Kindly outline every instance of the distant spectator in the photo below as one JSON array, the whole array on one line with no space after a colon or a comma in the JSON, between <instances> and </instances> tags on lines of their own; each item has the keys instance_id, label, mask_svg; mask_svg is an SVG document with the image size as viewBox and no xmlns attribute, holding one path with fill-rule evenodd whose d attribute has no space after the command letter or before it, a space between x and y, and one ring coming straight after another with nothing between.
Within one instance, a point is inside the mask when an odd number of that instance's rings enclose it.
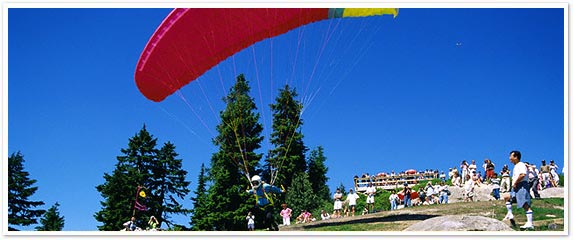
<instances>
[{"instance_id":1,"label":"distant spectator","mask_svg":"<svg viewBox=\"0 0 573 240\"><path fill-rule=\"evenodd\" d=\"M435 197L437 192L435 190L434 186L433 186L431 181L427 183L425 189L426 193L426 197L429 204L433 204L435 201Z\"/></svg>"},{"instance_id":2,"label":"distant spectator","mask_svg":"<svg viewBox=\"0 0 573 240\"><path fill-rule=\"evenodd\" d=\"M135 217L131 217L130 220L124 223L123 222L123 227L124 225L126 231L134 231L138 228L135 221L136 221Z\"/></svg>"},{"instance_id":3,"label":"distant spectator","mask_svg":"<svg viewBox=\"0 0 573 240\"><path fill-rule=\"evenodd\" d=\"M150 232L151 231L157 231L160 225L157 219L153 216L151 216L148 222Z\"/></svg>"},{"instance_id":4,"label":"distant spectator","mask_svg":"<svg viewBox=\"0 0 573 240\"><path fill-rule=\"evenodd\" d=\"M322 220L326 220L330 219L330 215L326 212L327 211L321 210L321 218Z\"/></svg>"},{"instance_id":5,"label":"distant spectator","mask_svg":"<svg viewBox=\"0 0 573 240\"><path fill-rule=\"evenodd\" d=\"M411 189L406 182L405 184L404 182L404 187L402 191L402 193L404 197L403 199L404 203L404 207L410 207L411 205L411 194L412 190Z\"/></svg>"},{"instance_id":6,"label":"distant spectator","mask_svg":"<svg viewBox=\"0 0 573 240\"><path fill-rule=\"evenodd\" d=\"M372 183L369 183L367 188L366 191L367 198L366 201L367 206L369 210L369 212L373 212L374 210L374 203L375 199L374 199L376 191L376 188L372 186Z\"/></svg>"},{"instance_id":7,"label":"distant spectator","mask_svg":"<svg viewBox=\"0 0 573 240\"><path fill-rule=\"evenodd\" d=\"M497 173L494 172L494 173L490 181L492 185L492 194L495 199L498 200L500 199L500 180L498 177Z\"/></svg>"},{"instance_id":8,"label":"distant spectator","mask_svg":"<svg viewBox=\"0 0 573 240\"><path fill-rule=\"evenodd\" d=\"M495 165L490 159L486 159L486 180L489 184L490 183L490 179L493 178L495 171Z\"/></svg>"},{"instance_id":9,"label":"distant spectator","mask_svg":"<svg viewBox=\"0 0 573 240\"><path fill-rule=\"evenodd\" d=\"M334 205L333 207L334 209L333 218L337 218L341 217L342 203L342 196L343 196L340 190L341 189L337 189L335 194L333 196L334 201ZM372 183L368 184L371 185L371 184Z\"/></svg>"},{"instance_id":10,"label":"distant spectator","mask_svg":"<svg viewBox=\"0 0 573 240\"><path fill-rule=\"evenodd\" d=\"M484 183L483 176L481 173L481 171L478 171L477 176L476 182L478 186Z\"/></svg>"},{"instance_id":11,"label":"distant spectator","mask_svg":"<svg viewBox=\"0 0 573 240\"><path fill-rule=\"evenodd\" d=\"M445 184L445 181L441 181L438 188L439 196L439 203L442 204L446 204L449 202L448 197L449 193L450 195L450 189L449 191L448 185Z\"/></svg>"},{"instance_id":12,"label":"distant spectator","mask_svg":"<svg viewBox=\"0 0 573 240\"><path fill-rule=\"evenodd\" d=\"M356 201L359 197L358 194L353 191L353 189L350 189L346 199L348 201L349 211L351 211L353 217L354 215L355 217L355 211Z\"/></svg>"},{"instance_id":13,"label":"distant spectator","mask_svg":"<svg viewBox=\"0 0 573 240\"><path fill-rule=\"evenodd\" d=\"M477 166L475 162L475 160L472 160L470 165L468 167L468 171L469 173L476 172L477 172Z\"/></svg>"},{"instance_id":14,"label":"distant spectator","mask_svg":"<svg viewBox=\"0 0 573 240\"><path fill-rule=\"evenodd\" d=\"M280 215L282 216L283 220L283 226L287 226L290 225L290 220L292 213L292 209L288 208L286 203L282 203L284 204L281 204L282 208Z\"/></svg>"},{"instance_id":15,"label":"distant spectator","mask_svg":"<svg viewBox=\"0 0 573 240\"><path fill-rule=\"evenodd\" d=\"M467 160L463 160L461 164L460 163L461 177L461 184L463 185L468 178L469 174L468 169L468 165L466 161Z\"/></svg>"},{"instance_id":16,"label":"distant spectator","mask_svg":"<svg viewBox=\"0 0 573 240\"><path fill-rule=\"evenodd\" d=\"M446 175L443 170L439 176L439 178L441 181L445 181L446 179Z\"/></svg>"},{"instance_id":17,"label":"distant spectator","mask_svg":"<svg viewBox=\"0 0 573 240\"><path fill-rule=\"evenodd\" d=\"M500 188L502 193L509 192L510 190L511 183L510 180L510 171L507 165L504 165L501 172L502 179L501 180L501 184Z\"/></svg>"},{"instance_id":18,"label":"distant spectator","mask_svg":"<svg viewBox=\"0 0 573 240\"><path fill-rule=\"evenodd\" d=\"M555 187L559 186L560 177L559 176L557 172L558 167L554 162L554 160L550 160L550 172L553 179L553 180Z\"/></svg>"},{"instance_id":19,"label":"distant spectator","mask_svg":"<svg viewBox=\"0 0 573 240\"><path fill-rule=\"evenodd\" d=\"M249 211L247 216L246 217L248 230L250 231L254 231L255 229L255 222L254 220L255 216Z\"/></svg>"},{"instance_id":20,"label":"distant spectator","mask_svg":"<svg viewBox=\"0 0 573 240\"><path fill-rule=\"evenodd\" d=\"M474 194L475 194L474 190L475 184L473 178L469 178L464 185L465 197L464 201L468 202L469 201L474 201Z\"/></svg>"},{"instance_id":21,"label":"distant spectator","mask_svg":"<svg viewBox=\"0 0 573 240\"><path fill-rule=\"evenodd\" d=\"M398 203L399 199L398 195L397 195L395 190L393 188L391 191L391 195L389 197L390 204L391 206L391 210L396 210L397 208Z\"/></svg>"},{"instance_id":22,"label":"distant spectator","mask_svg":"<svg viewBox=\"0 0 573 240\"><path fill-rule=\"evenodd\" d=\"M364 215L368 214L368 208L366 207L365 206L362 212L362 215Z\"/></svg>"},{"instance_id":23,"label":"distant spectator","mask_svg":"<svg viewBox=\"0 0 573 240\"><path fill-rule=\"evenodd\" d=\"M536 199L540 199L540 195L538 191L539 179L539 173L535 165L532 165L527 162L525 162L525 164L528 169L528 181L530 189L533 193L533 195L535 198Z\"/></svg>"},{"instance_id":24,"label":"distant spectator","mask_svg":"<svg viewBox=\"0 0 573 240\"><path fill-rule=\"evenodd\" d=\"M542 164L540 168L541 173L542 185L543 188L546 188L551 186L551 185L550 166L546 164L546 160L542 160Z\"/></svg>"}]
</instances>

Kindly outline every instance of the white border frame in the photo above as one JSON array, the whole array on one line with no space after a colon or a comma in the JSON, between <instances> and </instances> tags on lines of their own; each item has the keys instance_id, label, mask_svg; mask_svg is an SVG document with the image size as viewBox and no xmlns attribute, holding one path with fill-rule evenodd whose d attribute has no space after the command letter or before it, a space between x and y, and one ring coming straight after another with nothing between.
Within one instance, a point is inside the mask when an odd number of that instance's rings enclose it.
<instances>
[{"instance_id":1,"label":"white border frame","mask_svg":"<svg viewBox=\"0 0 573 240\"><path fill-rule=\"evenodd\" d=\"M160 3L136 1L127 1L119 4L113 1L102 1L98 3L81 3L65 0L57 3L37 2L27 2L23 3L9 2L4 3L2 9L2 71L1 100L2 117L0 121L0 134L2 134L2 178L0 182L2 186L2 198L1 219L2 235L9 238L19 236L33 237L46 236L74 237L83 236L113 236L113 239L123 239L129 236L234 236L238 238L257 236L383 236L387 237L420 236L471 236L476 234L472 232L406 232L347 232L343 231L329 232L235 232L118 232L80 231L42 232L24 231L20 232L8 231L7 206L8 192L7 194L8 122L8 70L7 66L8 58L8 9L13 8L159 8L192 7L198 8L213 7L227 7L256 8L267 7L280 8L303 7L317 7L321 8L334 7L386 7L409 8L563 8L564 14L564 144L565 192L564 232L484 232L476 235L521 236L563 236L569 234L569 184L570 180L568 176L570 156L570 125L571 102L569 78L569 4L565 2L551 3L523 2L499 2L491 1L480 3L447 2L434 3L427 1L416 3L381 3L377 1L361 1L353 4L346 1L312 2L296 0L286 2L256 1L243 2L230 0L225 1L185 2Z\"/></svg>"}]
</instances>

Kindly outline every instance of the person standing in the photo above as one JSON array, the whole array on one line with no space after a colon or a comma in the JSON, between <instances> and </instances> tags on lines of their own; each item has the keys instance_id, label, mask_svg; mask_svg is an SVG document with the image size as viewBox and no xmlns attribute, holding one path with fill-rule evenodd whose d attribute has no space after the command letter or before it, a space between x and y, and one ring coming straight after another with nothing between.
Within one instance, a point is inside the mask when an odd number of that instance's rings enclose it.
<instances>
[{"instance_id":1,"label":"person standing","mask_svg":"<svg viewBox=\"0 0 573 240\"><path fill-rule=\"evenodd\" d=\"M372 181L371 183L370 181L366 190L367 199L366 201L369 213L374 211L374 203L375 199L374 198L376 192L376 188L372 185Z\"/></svg>"},{"instance_id":2,"label":"person standing","mask_svg":"<svg viewBox=\"0 0 573 240\"><path fill-rule=\"evenodd\" d=\"M342 196L343 196L340 190L338 188L333 196L334 202L333 210L334 208L333 218L339 218L341 217L342 203Z\"/></svg>"},{"instance_id":3,"label":"person standing","mask_svg":"<svg viewBox=\"0 0 573 240\"><path fill-rule=\"evenodd\" d=\"M490 159L486 159L486 182L487 180L488 184L492 182L490 181L493 177L495 172L495 166Z\"/></svg>"},{"instance_id":4,"label":"person standing","mask_svg":"<svg viewBox=\"0 0 573 240\"><path fill-rule=\"evenodd\" d=\"M353 217L355 216L355 212L356 200L360 197L352 190L354 189L350 189L346 199L348 200L348 204Z\"/></svg>"},{"instance_id":5,"label":"person standing","mask_svg":"<svg viewBox=\"0 0 573 240\"><path fill-rule=\"evenodd\" d=\"M248 230L250 231L254 231L255 229L255 222L254 220L255 216L249 211L247 216L246 217Z\"/></svg>"},{"instance_id":6,"label":"person standing","mask_svg":"<svg viewBox=\"0 0 573 240\"><path fill-rule=\"evenodd\" d=\"M390 194L389 199L391 206L391 210L395 210L397 209L398 201L399 198L394 189L391 192L391 196Z\"/></svg>"},{"instance_id":7,"label":"person standing","mask_svg":"<svg viewBox=\"0 0 573 240\"><path fill-rule=\"evenodd\" d=\"M492 186L492 194L495 199L498 200L500 199L500 180L498 177L497 173L494 172L494 174L492 178L490 179Z\"/></svg>"},{"instance_id":8,"label":"person standing","mask_svg":"<svg viewBox=\"0 0 573 240\"><path fill-rule=\"evenodd\" d=\"M280 206L282 206L282 211L281 209L280 215L282 216L283 220L283 226L287 226L290 225L290 220L292 213L292 209L288 208L286 203L284 203Z\"/></svg>"},{"instance_id":9,"label":"person standing","mask_svg":"<svg viewBox=\"0 0 573 240\"><path fill-rule=\"evenodd\" d=\"M151 231L157 231L157 230L160 225L157 219L153 216L151 216L148 222L150 232Z\"/></svg>"},{"instance_id":10,"label":"person standing","mask_svg":"<svg viewBox=\"0 0 573 240\"><path fill-rule=\"evenodd\" d=\"M504 165L501 172L502 179L501 180L501 192L504 193L509 192L511 187L510 188L511 183L510 178L510 173L509 169L507 165Z\"/></svg>"},{"instance_id":11,"label":"person standing","mask_svg":"<svg viewBox=\"0 0 573 240\"><path fill-rule=\"evenodd\" d=\"M550 166L546 164L546 160L542 160L542 164L540 168L541 172L542 182L542 188L546 188L551 187L551 181L552 177L550 175Z\"/></svg>"},{"instance_id":12,"label":"person standing","mask_svg":"<svg viewBox=\"0 0 573 240\"><path fill-rule=\"evenodd\" d=\"M504 194L504 198L506 202L506 207L508 211L504 219L513 220L512 207L512 202L514 198L518 208L522 208L526 211L526 215L527 221L524 225L520 226L521 229L534 229L533 220L533 212L531 208L531 196L529 191L528 170L525 163L521 162L521 154L518 150L514 150L510 152L509 160L514 164L512 179L512 191L508 194Z\"/></svg>"},{"instance_id":13,"label":"person standing","mask_svg":"<svg viewBox=\"0 0 573 240\"><path fill-rule=\"evenodd\" d=\"M405 184L404 182L404 187L402 191L404 204L405 209L407 207L411 207L411 194L412 190L411 189L406 182Z\"/></svg>"},{"instance_id":14,"label":"person standing","mask_svg":"<svg viewBox=\"0 0 573 240\"><path fill-rule=\"evenodd\" d=\"M525 162L525 164L528 169L528 181L531 192L532 190L534 195L535 199L540 199L540 195L538 191L539 179L539 175L535 165L531 165L527 162Z\"/></svg>"},{"instance_id":15,"label":"person standing","mask_svg":"<svg viewBox=\"0 0 573 240\"><path fill-rule=\"evenodd\" d=\"M550 172L552 179L552 185L553 183L554 187L558 187L559 186L559 182L560 180L559 176L557 172L558 167L554 162L554 160L550 160Z\"/></svg>"},{"instance_id":16,"label":"person standing","mask_svg":"<svg viewBox=\"0 0 573 240\"><path fill-rule=\"evenodd\" d=\"M461 183L463 186L468 178L469 174L468 169L468 165L466 161L467 160L463 160L461 164L460 163L460 168L462 173L461 178Z\"/></svg>"}]
</instances>

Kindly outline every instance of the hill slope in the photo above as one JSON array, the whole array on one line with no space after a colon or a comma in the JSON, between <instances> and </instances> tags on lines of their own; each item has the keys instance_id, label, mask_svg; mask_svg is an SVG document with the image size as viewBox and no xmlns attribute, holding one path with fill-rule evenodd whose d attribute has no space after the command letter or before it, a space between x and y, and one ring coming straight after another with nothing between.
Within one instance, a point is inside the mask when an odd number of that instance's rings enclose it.
<instances>
[{"instance_id":1,"label":"hill slope","mask_svg":"<svg viewBox=\"0 0 573 240\"><path fill-rule=\"evenodd\" d=\"M466 216L480 216L501 221L507 212L503 200L486 200L488 201L466 202L456 202L448 204L440 205L419 206L410 208L399 209L394 211L386 211L352 217L345 217L337 219L321 220L309 223L286 226L281 226L280 231L403 231L414 224L429 219L441 216L457 215ZM543 231L547 230L556 231L563 231L564 227L564 213L563 188L557 188L545 190L541 192L542 199L533 201L535 231ZM516 210L515 204L513 210L517 224L522 225L526 221L523 209ZM493 226L485 231L492 231L497 230ZM481 196L477 199L488 198L485 196ZM483 195L486 191L478 191ZM509 221L503 221L509 226ZM453 190L452 196L456 196ZM519 230L517 227L512 229Z\"/></svg>"}]
</instances>

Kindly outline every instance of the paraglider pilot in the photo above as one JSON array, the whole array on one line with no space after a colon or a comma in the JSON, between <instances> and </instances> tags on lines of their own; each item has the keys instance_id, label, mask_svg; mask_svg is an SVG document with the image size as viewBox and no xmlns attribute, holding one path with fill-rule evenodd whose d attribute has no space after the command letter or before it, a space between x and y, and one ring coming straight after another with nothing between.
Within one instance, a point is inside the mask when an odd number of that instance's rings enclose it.
<instances>
[{"instance_id":1,"label":"paraglider pilot","mask_svg":"<svg viewBox=\"0 0 573 240\"><path fill-rule=\"evenodd\" d=\"M284 193L285 191L275 186L262 182L261 178L257 174L251 178L251 183L253 188L246 191L250 194L254 194L256 198L256 209L264 213L264 226L269 230L274 231L278 231L278 225L275 221L273 215L274 207L274 203L268 194L277 193Z\"/></svg>"}]
</instances>

